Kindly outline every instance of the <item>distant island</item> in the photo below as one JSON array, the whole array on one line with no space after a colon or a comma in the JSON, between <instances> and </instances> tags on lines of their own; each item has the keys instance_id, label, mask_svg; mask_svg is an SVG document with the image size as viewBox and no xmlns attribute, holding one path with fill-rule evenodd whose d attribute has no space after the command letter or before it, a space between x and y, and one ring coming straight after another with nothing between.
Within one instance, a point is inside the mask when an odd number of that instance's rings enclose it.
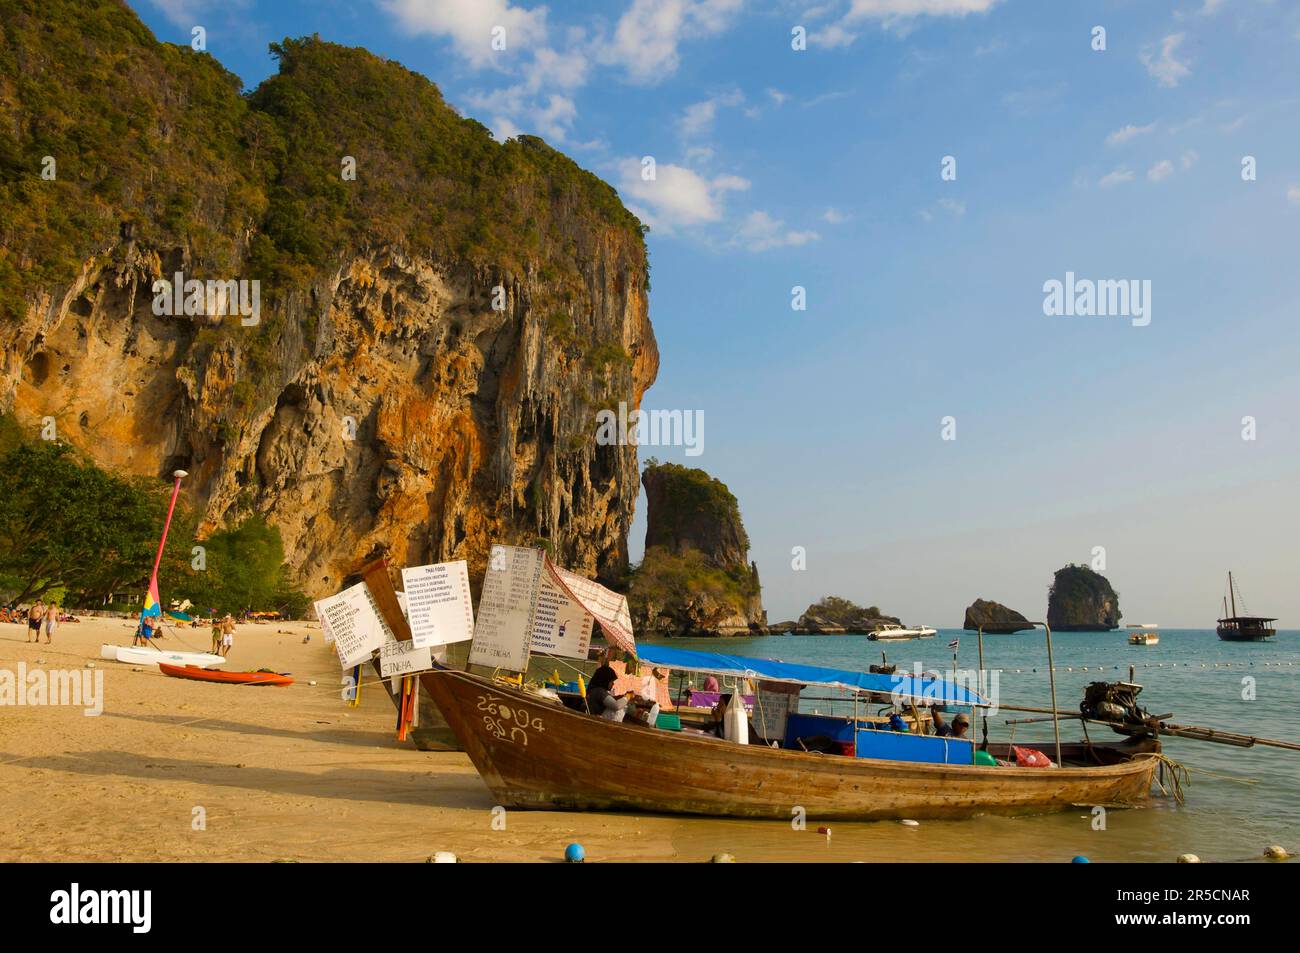
<instances>
[{"instance_id":1,"label":"distant island","mask_svg":"<svg viewBox=\"0 0 1300 953\"><path fill-rule=\"evenodd\" d=\"M849 600L836 596L826 596L810 606L797 622L789 621L771 625L767 628L773 634L865 634L885 623L901 624L900 618L884 615L877 606L862 607Z\"/></svg>"},{"instance_id":2,"label":"distant island","mask_svg":"<svg viewBox=\"0 0 1300 953\"><path fill-rule=\"evenodd\" d=\"M964 624L965 630L978 631L982 626L985 633L1004 634L1035 628L1024 615L997 602L977 598L966 610Z\"/></svg>"},{"instance_id":3,"label":"distant island","mask_svg":"<svg viewBox=\"0 0 1300 953\"><path fill-rule=\"evenodd\" d=\"M1110 631L1118 628L1122 614L1119 608L1118 595L1105 577L1088 567L1072 564L1056 571L1049 594L1047 622L1055 631Z\"/></svg>"}]
</instances>

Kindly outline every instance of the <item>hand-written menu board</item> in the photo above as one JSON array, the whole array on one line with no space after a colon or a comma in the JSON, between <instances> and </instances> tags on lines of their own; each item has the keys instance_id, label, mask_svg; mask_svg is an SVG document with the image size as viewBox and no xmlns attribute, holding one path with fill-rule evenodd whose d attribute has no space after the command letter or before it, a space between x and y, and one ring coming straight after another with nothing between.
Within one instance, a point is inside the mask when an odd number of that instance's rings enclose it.
<instances>
[{"instance_id":1,"label":"hand-written menu board","mask_svg":"<svg viewBox=\"0 0 1300 953\"><path fill-rule=\"evenodd\" d=\"M537 598L531 646L536 651L569 658L586 659L593 629L594 617L585 610L581 604L570 598L551 576L549 569L543 572Z\"/></svg>"},{"instance_id":2,"label":"hand-written menu board","mask_svg":"<svg viewBox=\"0 0 1300 953\"><path fill-rule=\"evenodd\" d=\"M764 738L769 740L784 741L788 716L791 712L797 712L800 686L786 683L759 682L752 711L752 716L756 730Z\"/></svg>"},{"instance_id":3,"label":"hand-written menu board","mask_svg":"<svg viewBox=\"0 0 1300 953\"><path fill-rule=\"evenodd\" d=\"M406 604L405 608L412 632L412 640L417 647L428 647L464 641L474 637L474 619L466 561L458 561L403 568L402 573Z\"/></svg>"},{"instance_id":4,"label":"hand-written menu board","mask_svg":"<svg viewBox=\"0 0 1300 953\"><path fill-rule=\"evenodd\" d=\"M385 678L407 675L429 670L433 667L431 649L427 646L418 646L412 641L398 641L394 639L383 644L380 650L380 662L381 676Z\"/></svg>"},{"instance_id":5,"label":"hand-written menu board","mask_svg":"<svg viewBox=\"0 0 1300 953\"><path fill-rule=\"evenodd\" d=\"M530 640L534 623L536 603L544 567L545 555L543 551L529 548L493 545L485 575L469 658L470 663L522 672L527 668Z\"/></svg>"},{"instance_id":6,"label":"hand-written menu board","mask_svg":"<svg viewBox=\"0 0 1300 953\"><path fill-rule=\"evenodd\" d=\"M365 583L361 582L331 597L315 602L316 613L333 637L336 650L343 668L355 666L368 658L387 641L395 638L379 614L374 600Z\"/></svg>"}]
</instances>

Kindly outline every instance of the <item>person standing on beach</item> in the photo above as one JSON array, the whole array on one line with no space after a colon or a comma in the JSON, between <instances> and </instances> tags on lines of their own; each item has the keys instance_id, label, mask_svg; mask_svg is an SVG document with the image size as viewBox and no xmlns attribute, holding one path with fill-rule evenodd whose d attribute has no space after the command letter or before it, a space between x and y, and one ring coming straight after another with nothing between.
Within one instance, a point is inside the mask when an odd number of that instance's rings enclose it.
<instances>
[{"instance_id":1,"label":"person standing on beach","mask_svg":"<svg viewBox=\"0 0 1300 953\"><path fill-rule=\"evenodd\" d=\"M224 620L214 615L212 619L211 628L211 654L220 654L224 631Z\"/></svg>"},{"instance_id":2,"label":"person standing on beach","mask_svg":"<svg viewBox=\"0 0 1300 953\"><path fill-rule=\"evenodd\" d=\"M54 633L56 632L59 622L59 609L56 603L51 602L46 609L44 621L44 628L46 644L50 644Z\"/></svg>"},{"instance_id":3,"label":"person standing on beach","mask_svg":"<svg viewBox=\"0 0 1300 953\"><path fill-rule=\"evenodd\" d=\"M41 600L37 600L30 608L28 612L28 641L34 641L39 643L40 635L44 617L44 606Z\"/></svg>"},{"instance_id":4,"label":"person standing on beach","mask_svg":"<svg viewBox=\"0 0 1300 953\"><path fill-rule=\"evenodd\" d=\"M223 621L222 629L223 633L220 653L223 657L227 657L233 645L233 636L235 629L235 621L231 615L227 614Z\"/></svg>"}]
</instances>

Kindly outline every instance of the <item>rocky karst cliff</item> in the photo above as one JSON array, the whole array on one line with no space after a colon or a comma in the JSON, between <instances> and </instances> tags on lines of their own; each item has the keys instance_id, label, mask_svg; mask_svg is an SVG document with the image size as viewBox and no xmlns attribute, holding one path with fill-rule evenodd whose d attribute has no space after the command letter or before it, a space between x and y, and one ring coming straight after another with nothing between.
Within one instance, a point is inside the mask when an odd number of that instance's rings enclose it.
<instances>
[{"instance_id":1,"label":"rocky karst cliff","mask_svg":"<svg viewBox=\"0 0 1300 953\"><path fill-rule=\"evenodd\" d=\"M477 578L491 540L547 543L565 565L613 581L627 573L626 536L638 492L636 447L596 445L595 414L624 400L635 407L657 373L658 355L647 307L648 270L641 228L608 186L535 138L496 143L482 125L457 115L425 78L364 52L309 39L277 45L281 71L248 96L209 55L159 43L120 1L8 0L0 35L0 408L34 431L45 420L102 466L154 476L182 465L209 529L257 512L281 529L288 561L309 594L330 593L366 557L387 549L400 564L467 557ZM253 324L206 302L200 314L157 314L154 284L179 272L187 279L259 281L261 310Z\"/></svg>"},{"instance_id":2,"label":"rocky karst cliff","mask_svg":"<svg viewBox=\"0 0 1300 953\"><path fill-rule=\"evenodd\" d=\"M749 541L741 520L738 502L726 486L703 471L672 464L659 465L652 461L642 476L647 500L646 555L632 577L629 600L639 632L661 635L740 635L759 631L766 621L757 566L748 560Z\"/></svg>"},{"instance_id":3,"label":"rocky karst cliff","mask_svg":"<svg viewBox=\"0 0 1300 953\"><path fill-rule=\"evenodd\" d=\"M1049 595L1047 623L1056 631L1106 631L1118 628L1122 616L1118 604L1118 595L1105 577L1086 566L1070 565L1056 571Z\"/></svg>"},{"instance_id":4,"label":"rocky karst cliff","mask_svg":"<svg viewBox=\"0 0 1300 953\"><path fill-rule=\"evenodd\" d=\"M977 598L966 610L963 627L967 630L978 631L982 625L984 633L998 633L1005 634L1034 628L1022 614L997 602Z\"/></svg>"}]
</instances>

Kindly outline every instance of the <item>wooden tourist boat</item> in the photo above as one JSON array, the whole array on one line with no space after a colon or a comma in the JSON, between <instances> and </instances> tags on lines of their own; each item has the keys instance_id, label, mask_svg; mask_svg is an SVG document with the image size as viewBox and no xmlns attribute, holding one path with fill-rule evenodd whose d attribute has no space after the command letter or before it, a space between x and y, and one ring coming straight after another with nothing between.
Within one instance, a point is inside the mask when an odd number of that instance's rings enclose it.
<instances>
[{"instance_id":1,"label":"wooden tourist boat","mask_svg":"<svg viewBox=\"0 0 1300 953\"><path fill-rule=\"evenodd\" d=\"M1153 739L1136 739L1122 744L1062 745L1063 768L1036 768L921 763L835 755L740 744L705 735L671 732L596 718L466 671L424 672L421 678L498 803L511 808L549 810L622 810L789 820L797 806L816 819L962 818L983 813L1012 814L1040 813L1080 806L1137 804L1147 798L1159 760Z\"/></svg>"},{"instance_id":2,"label":"wooden tourist boat","mask_svg":"<svg viewBox=\"0 0 1300 953\"><path fill-rule=\"evenodd\" d=\"M1225 617L1217 620L1216 633L1221 640L1239 642L1261 642L1268 641L1276 635L1276 628L1272 625L1277 619L1273 617L1262 617L1236 614L1236 591L1231 571L1228 575L1228 594L1225 598ZM1227 602L1230 597L1232 607L1229 613Z\"/></svg>"}]
</instances>

